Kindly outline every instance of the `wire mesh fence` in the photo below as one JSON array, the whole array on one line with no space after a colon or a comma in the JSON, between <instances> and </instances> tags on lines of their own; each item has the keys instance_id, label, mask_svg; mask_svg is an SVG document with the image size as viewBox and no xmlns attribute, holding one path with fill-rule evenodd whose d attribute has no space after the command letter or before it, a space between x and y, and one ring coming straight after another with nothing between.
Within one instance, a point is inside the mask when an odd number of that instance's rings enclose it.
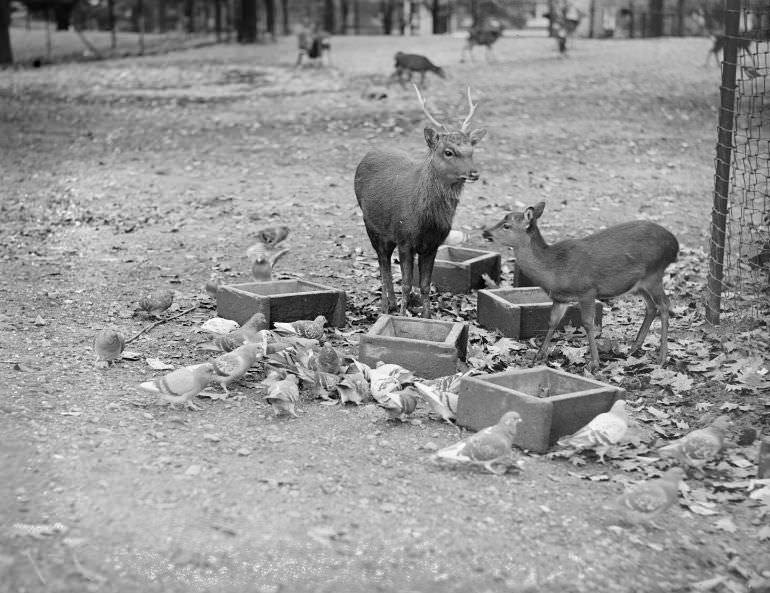
<instances>
[{"instance_id":1,"label":"wire mesh fence","mask_svg":"<svg viewBox=\"0 0 770 593\"><path fill-rule=\"evenodd\" d=\"M721 102L718 135L707 303L707 317L710 322L743 325L765 319L770 315L770 124L770 105L768 101L770 38L770 7L767 3L748 0L726 0L724 13L725 33L716 37L714 50L723 52Z\"/></svg>"}]
</instances>

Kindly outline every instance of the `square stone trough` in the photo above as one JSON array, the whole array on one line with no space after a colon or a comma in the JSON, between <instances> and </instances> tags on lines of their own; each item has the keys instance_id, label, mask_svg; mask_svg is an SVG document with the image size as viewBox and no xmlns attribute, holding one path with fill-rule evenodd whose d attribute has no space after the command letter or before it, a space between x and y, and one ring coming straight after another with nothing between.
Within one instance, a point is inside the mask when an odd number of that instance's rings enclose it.
<instances>
[{"instance_id":1,"label":"square stone trough","mask_svg":"<svg viewBox=\"0 0 770 593\"><path fill-rule=\"evenodd\" d=\"M517 411L522 417L514 443L521 448L543 453L560 438L573 433L586 424L599 413L608 411L615 400L624 398L625 390L603 382L543 366L513 370L494 374L462 378L459 389L457 419L457 424L477 431L497 423L501 416L508 411Z\"/></svg>"},{"instance_id":2,"label":"square stone trough","mask_svg":"<svg viewBox=\"0 0 770 593\"><path fill-rule=\"evenodd\" d=\"M413 372L416 376L429 379L453 374L457 372L457 362L466 358L468 334L468 327L466 323L386 315L381 315L366 335L362 335L359 344L359 360L374 368L378 361L398 364Z\"/></svg>"},{"instance_id":3,"label":"square stone trough","mask_svg":"<svg viewBox=\"0 0 770 593\"><path fill-rule=\"evenodd\" d=\"M516 288L489 289L479 290L477 303L479 324L488 329L500 331L506 337L525 340L538 335L543 335L548 331L552 301L544 290L538 287L520 287ZM579 306L572 303L558 326L559 330L569 323L575 327L582 327ZM603 307L601 302L596 301L595 324L601 326Z\"/></svg>"},{"instance_id":4,"label":"square stone trough","mask_svg":"<svg viewBox=\"0 0 770 593\"><path fill-rule=\"evenodd\" d=\"M482 288L485 284L482 275L486 273L496 282L500 282L501 264L501 257L499 253L467 248L442 245L438 249L432 275L432 281L440 292L449 292L457 294L466 293L474 289Z\"/></svg>"},{"instance_id":5,"label":"square stone trough","mask_svg":"<svg viewBox=\"0 0 770 593\"><path fill-rule=\"evenodd\" d=\"M313 319L319 315L324 315L329 326L343 327L345 323L346 296L344 291L339 290L304 280L280 280L276 281L242 283L222 286L217 295L217 314L221 317L234 320L242 324L257 312L263 312L269 325L275 322L289 322L301 319Z\"/></svg>"}]
</instances>

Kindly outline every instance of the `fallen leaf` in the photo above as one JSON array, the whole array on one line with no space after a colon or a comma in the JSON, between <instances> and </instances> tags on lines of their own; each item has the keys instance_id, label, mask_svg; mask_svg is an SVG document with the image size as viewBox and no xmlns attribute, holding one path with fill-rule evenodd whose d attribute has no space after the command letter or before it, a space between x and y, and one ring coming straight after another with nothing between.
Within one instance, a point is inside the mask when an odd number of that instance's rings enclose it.
<instances>
[{"instance_id":1,"label":"fallen leaf","mask_svg":"<svg viewBox=\"0 0 770 593\"><path fill-rule=\"evenodd\" d=\"M156 370L170 370L175 368L174 366L169 364L162 361L158 358L147 358L146 362L151 369Z\"/></svg>"},{"instance_id":2,"label":"fallen leaf","mask_svg":"<svg viewBox=\"0 0 770 593\"><path fill-rule=\"evenodd\" d=\"M731 517L723 517L715 522L715 527L721 530L725 531L729 533L734 533L737 531L737 527Z\"/></svg>"}]
</instances>

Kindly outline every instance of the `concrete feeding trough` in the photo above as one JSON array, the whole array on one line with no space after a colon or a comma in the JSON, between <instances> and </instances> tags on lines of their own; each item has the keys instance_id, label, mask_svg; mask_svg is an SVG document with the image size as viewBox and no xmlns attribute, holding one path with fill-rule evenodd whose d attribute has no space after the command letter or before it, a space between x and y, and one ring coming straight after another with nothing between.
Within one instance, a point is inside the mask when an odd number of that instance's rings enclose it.
<instances>
[{"instance_id":1,"label":"concrete feeding trough","mask_svg":"<svg viewBox=\"0 0 770 593\"><path fill-rule=\"evenodd\" d=\"M465 360L467 348L468 332L467 324L460 322L450 322L427 319L381 315L368 333L361 336L359 347L359 359L368 365L375 367L378 361L399 364L421 378L436 378L457 373L457 360Z\"/></svg>"},{"instance_id":2,"label":"concrete feeding trough","mask_svg":"<svg viewBox=\"0 0 770 593\"><path fill-rule=\"evenodd\" d=\"M289 322L301 319L313 319L320 314L325 316L329 326L345 326L346 292L303 280L280 280L276 281L242 283L222 286L217 295L217 314L221 317L234 320L242 324L257 312L263 313L269 324L276 322Z\"/></svg>"},{"instance_id":3,"label":"concrete feeding trough","mask_svg":"<svg viewBox=\"0 0 770 593\"><path fill-rule=\"evenodd\" d=\"M500 282L501 258L500 253L466 248L443 245L438 248L431 280L440 292L449 292L457 294L466 293L485 286L482 275L487 274L496 282Z\"/></svg>"},{"instance_id":4,"label":"concrete feeding trough","mask_svg":"<svg viewBox=\"0 0 770 593\"><path fill-rule=\"evenodd\" d=\"M538 335L543 335L548 331L552 301L543 289L536 287L522 287L485 290L479 290L477 303L479 324L488 329L500 331L506 337L525 340ZM572 304L558 326L559 330L568 324L581 328L580 310L577 304ZM601 302L596 300L595 325L601 325L603 309Z\"/></svg>"},{"instance_id":5,"label":"concrete feeding trough","mask_svg":"<svg viewBox=\"0 0 770 593\"><path fill-rule=\"evenodd\" d=\"M595 380L542 366L526 369L520 369L482 376L462 377L459 389L457 417L457 424L476 431L495 424L506 411L517 411L522 418L514 443L519 447L540 453L544 452L561 437L571 434L586 424L599 413L608 411L616 399L623 399L625 391L621 388Z\"/></svg>"}]
</instances>

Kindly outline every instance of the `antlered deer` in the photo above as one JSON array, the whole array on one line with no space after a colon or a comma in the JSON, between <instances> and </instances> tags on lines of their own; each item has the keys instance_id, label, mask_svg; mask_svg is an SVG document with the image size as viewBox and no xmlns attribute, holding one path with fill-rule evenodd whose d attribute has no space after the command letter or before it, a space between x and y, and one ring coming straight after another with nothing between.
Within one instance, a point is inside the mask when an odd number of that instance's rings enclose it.
<instances>
[{"instance_id":1,"label":"antlered deer","mask_svg":"<svg viewBox=\"0 0 770 593\"><path fill-rule=\"evenodd\" d=\"M449 233L456 208L465 182L478 180L479 174L473 162L474 146L487 134L485 129L468 130L477 105L472 103L470 87L468 91L469 112L459 130L450 130L431 115L419 90L415 84L418 99L428 120L437 128L425 126L424 135L429 151L423 160L417 161L401 151L373 149L366 154L356 169L354 187L369 238L377 254L382 283L382 310L385 314L396 305L391 268L391 256L397 246L402 276L402 293L400 313L405 316L413 283L414 261L417 256L423 317L430 317L430 286L436 251Z\"/></svg>"},{"instance_id":2,"label":"antlered deer","mask_svg":"<svg viewBox=\"0 0 770 593\"><path fill-rule=\"evenodd\" d=\"M646 314L630 354L640 349L657 311L661 318L661 331L659 361L662 365L666 359L669 310L669 300L663 288L662 277L668 265L676 260L679 248L678 242L674 235L660 225L647 221L634 221L615 225L583 238L563 240L550 245L545 242L537 226L537 221L543 213L545 203L541 202L520 212L511 212L495 225L484 231L484 236L491 239L496 237L495 231L501 230L499 238L503 244L514 248L517 265L527 277L546 291L553 301L548 331L538 353L538 358L547 356L547 348L556 327L566 312L571 302L577 301L580 306L582 323L586 331L591 351L591 368L598 368L599 361L594 329L595 299L615 297L629 292L641 294L646 304Z\"/></svg>"}]
</instances>

